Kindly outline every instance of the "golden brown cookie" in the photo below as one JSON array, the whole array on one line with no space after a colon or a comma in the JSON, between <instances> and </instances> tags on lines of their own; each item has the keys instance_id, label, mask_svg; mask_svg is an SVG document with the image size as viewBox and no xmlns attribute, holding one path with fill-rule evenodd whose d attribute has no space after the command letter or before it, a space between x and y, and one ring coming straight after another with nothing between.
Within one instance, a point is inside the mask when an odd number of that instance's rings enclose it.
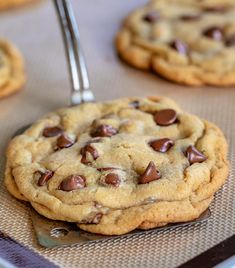
<instances>
[{"instance_id":1,"label":"golden brown cookie","mask_svg":"<svg viewBox=\"0 0 235 268\"><path fill-rule=\"evenodd\" d=\"M0 40L0 98L2 98L12 94L22 89L26 79L25 77L24 62L23 57L15 46L9 42L5 40Z\"/></svg>"},{"instance_id":2,"label":"golden brown cookie","mask_svg":"<svg viewBox=\"0 0 235 268\"><path fill-rule=\"evenodd\" d=\"M33 2L33 0L0 0L0 10L2 10L12 8L23 5L29 3Z\"/></svg>"},{"instance_id":3,"label":"golden brown cookie","mask_svg":"<svg viewBox=\"0 0 235 268\"><path fill-rule=\"evenodd\" d=\"M127 233L137 228L147 229L164 225L168 223L189 221L199 217L202 212L206 210L212 201L215 193L224 183L228 175L227 144L222 132L213 124L183 111L172 100L165 98L127 98L103 103L89 103L69 108L65 108L50 114L35 123L21 135L14 138L8 146L5 179L5 184L10 193L19 199L27 201L41 214L49 218L71 222L76 222L80 228L91 232L110 235Z\"/></svg>"},{"instance_id":4,"label":"golden brown cookie","mask_svg":"<svg viewBox=\"0 0 235 268\"><path fill-rule=\"evenodd\" d=\"M172 81L182 84L197 86L203 85L228 86L235 85L235 0L206 0L202 1L194 0L156 0L130 14L125 20L121 29L117 35L116 42L116 48L121 58L132 66L145 70L151 70Z\"/></svg>"}]
</instances>

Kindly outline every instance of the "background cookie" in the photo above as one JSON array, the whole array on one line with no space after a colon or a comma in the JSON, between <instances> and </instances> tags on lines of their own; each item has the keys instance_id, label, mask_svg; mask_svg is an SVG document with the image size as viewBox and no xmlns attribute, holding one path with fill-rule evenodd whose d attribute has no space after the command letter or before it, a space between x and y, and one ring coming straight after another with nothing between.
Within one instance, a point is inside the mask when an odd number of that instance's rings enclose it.
<instances>
[{"instance_id":1,"label":"background cookie","mask_svg":"<svg viewBox=\"0 0 235 268\"><path fill-rule=\"evenodd\" d=\"M5 9L17 7L17 6L21 6L21 5L33 2L32 0L0 0L0 10L4 10Z\"/></svg>"},{"instance_id":2,"label":"background cookie","mask_svg":"<svg viewBox=\"0 0 235 268\"><path fill-rule=\"evenodd\" d=\"M20 90L23 86L25 82L25 77L24 62L23 58L18 50L14 45L9 42L5 40L0 40L0 98L2 98L14 93Z\"/></svg>"},{"instance_id":3,"label":"background cookie","mask_svg":"<svg viewBox=\"0 0 235 268\"><path fill-rule=\"evenodd\" d=\"M173 81L184 84L197 86L205 84L220 86L230 86L235 84L235 2L232 0L213 0L209 1L185 0L159 0L150 2L148 5L135 11L127 17L116 39L116 47L121 58L133 66L146 70L152 70L164 77Z\"/></svg>"},{"instance_id":4,"label":"background cookie","mask_svg":"<svg viewBox=\"0 0 235 268\"><path fill-rule=\"evenodd\" d=\"M227 145L224 136L216 126L193 115L183 112L176 103L166 98L127 98L109 102L99 103L89 103L69 108L62 109L43 118L35 123L23 134L14 138L8 148L5 181L8 190L18 199L29 201L37 211L48 218L72 222L76 222L80 228L92 232L110 235L126 233L137 228L147 229L164 225L171 222L180 222L192 220L198 217L211 203L215 192L222 186L228 174L228 163L226 159Z\"/></svg>"}]
</instances>

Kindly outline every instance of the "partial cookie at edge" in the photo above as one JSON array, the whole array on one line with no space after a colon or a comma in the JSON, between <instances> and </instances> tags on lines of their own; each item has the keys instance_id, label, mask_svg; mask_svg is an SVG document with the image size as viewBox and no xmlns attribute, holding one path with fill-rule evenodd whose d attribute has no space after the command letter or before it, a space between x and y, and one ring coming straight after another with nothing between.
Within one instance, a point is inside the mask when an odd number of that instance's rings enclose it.
<instances>
[{"instance_id":1,"label":"partial cookie at edge","mask_svg":"<svg viewBox=\"0 0 235 268\"><path fill-rule=\"evenodd\" d=\"M190 40L190 36L194 36L192 32L193 27L197 27L202 31L217 24L224 25L225 30L224 43L228 37L235 36L235 25L230 25L229 20L229 16L232 17L235 12L235 6L232 1L220 2L224 5L228 5L232 11L228 11L230 15L225 17L223 13L215 12L204 12L201 19L207 21L204 27L198 22L188 21L181 23L173 17L184 15L183 10L188 8L186 2L178 0L176 1L169 0L165 1L161 0L159 1L153 1L144 7L138 9L130 14L125 20L121 28L116 37L115 44L120 57L129 64L137 68L144 70L152 70L164 77L172 81L182 84L194 86L199 86L207 84L217 86L231 86L235 84L235 60L234 56L235 46L227 47L220 41L213 40L202 35L200 43L197 48L197 40ZM164 4L169 2L165 8L167 11L169 5L177 5L177 3L182 6L182 12L177 11L175 15L165 11L166 18L161 19L152 24L141 21L141 16L159 8L164 14ZM181 54L169 47L171 42L178 38L186 43L191 42L194 48L189 48L190 58L186 55ZM201 8L206 10L206 8L219 6L219 1L204 2L199 4L195 1L191 1L192 9L188 12L194 13ZM182 29L186 28L186 32L174 35L170 30L170 26L174 28L173 32L178 31L182 24ZM208 50L211 46L211 52L215 51L215 55L208 58ZM225 23L220 20L223 15ZM164 33L169 31L168 36ZM153 34L155 39L151 40ZM226 70L222 67L226 65ZM206 60L209 63L205 64ZM217 17L219 18L217 23Z\"/></svg>"},{"instance_id":2,"label":"partial cookie at edge","mask_svg":"<svg viewBox=\"0 0 235 268\"><path fill-rule=\"evenodd\" d=\"M21 54L17 48L12 44L8 41L4 40L0 40L0 49L4 55L5 58L6 56L8 66L7 67L9 70L7 76L8 77L0 77L0 79L4 79L5 80L4 84L0 87L0 98L7 97L7 96L17 92L22 89L23 85L25 84L26 78L25 71L24 60Z\"/></svg>"}]
</instances>

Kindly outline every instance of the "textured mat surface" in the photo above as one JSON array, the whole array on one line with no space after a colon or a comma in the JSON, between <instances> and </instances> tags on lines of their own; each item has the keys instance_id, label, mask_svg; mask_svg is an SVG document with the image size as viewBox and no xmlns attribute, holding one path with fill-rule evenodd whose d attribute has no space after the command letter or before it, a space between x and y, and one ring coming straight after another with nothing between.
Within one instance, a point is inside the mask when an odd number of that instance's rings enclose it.
<instances>
[{"instance_id":1,"label":"textured mat surface","mask_svg":"<svg viewBox=\"0 0 235 268\"><path fill-rule=\"evenodd\" d=\"M53 268L58 267L53 264L47 261L41 256L35 253L29 249L23 246L9 237L4 234L0 232L0 256L9 262L18 267L37 268L46 267L51 268Z\"/></svg>"},{"instance_id":2,"label":"textured mat surface","mask_svg":"<svg viewBox=\"0 0 235 268\"><path fill-rule=\"evenodd\" d=\"M69 83L61 36L53 7L50 1L12 11L3 12L0 17L0 34L16 43L22 51L26 59L28 82L24 91L0 102L0 123L1 127L0 146L0 230L35 251L62 267L160 267L176 267L220 242L235 233L235 184L234 179L235 157L235 88L226 89L212 88L189 88L172 84L154 75L135 70L121 63L115 54L113 47L113 38L122 18L130 11L145 2L140 0L118 1L112 0L74 0L73 3L79 24L91 80L91 84L98 101L126 96L165 95L175 99L185 110L192 112L215 123L221 127L229 141L230 147L231 173L226 185L219 191L211 208L212 216L208 222L189 227L184 227L171 230L132 236L131 238L120 238L103 242L93 242L85 245L54 249L44 249L37 245L29 215L29 208L23 203L18 202L7 193L2 183L4 167L4 152L8 141L16 129L25 124L30 123L49 111L69 103Z\"/></svg>"}]
</instances>

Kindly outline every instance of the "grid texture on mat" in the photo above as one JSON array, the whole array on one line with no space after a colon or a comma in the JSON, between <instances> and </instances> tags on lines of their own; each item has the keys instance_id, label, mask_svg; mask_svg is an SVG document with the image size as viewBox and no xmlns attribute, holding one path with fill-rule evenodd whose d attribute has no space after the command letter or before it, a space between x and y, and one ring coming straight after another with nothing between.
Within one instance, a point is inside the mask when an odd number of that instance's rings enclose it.
<instances>
[{"instance_id":1,"label":"grid texture on mat","mask_svg":"<svg viewBox=\"0 0 235 268\"><path fill-rule=\"evenodd\" d=\"M143 96L150 95L165 95L174 99L186 110L194 113L219 125L224 132L230 144L230 153L231 169L230 176L223 189L219 191L214 202L211 207L212 216L208 222L189 227L183 227L173 230L154 232L133 236L129 238L119 238L102 242L94 242L80 246L76 246L54 249L44 249L37 245L29 216L29 207L11 197L3 186L4 156L6 145L14 131L21 126L35 120L44 114L61 106L68 104L69 88L65 58L58 25L51 1L47 1L17 10L2 13L0 19L0 31L2 35L13 41L22 51L26 59L28 82L25 90L18 94L0 102L0 122L1 126L0 147L0 179L1 183L0 192L0 230L30 248L62 267L166 267L175 267L199 254L235 233L235 187L234 178L235 156L235 89L197 88L189 88L169 83L152 74L142 72L131 68L121 63L115 55L113 47L113 38L122 18L131 10L145 2L140 0L120 1L94 0L88 1L74 0L73 3L80 27L83 46L87 59L92 87L98 100L137 95Z\"/></svg>"}]
</instances>

